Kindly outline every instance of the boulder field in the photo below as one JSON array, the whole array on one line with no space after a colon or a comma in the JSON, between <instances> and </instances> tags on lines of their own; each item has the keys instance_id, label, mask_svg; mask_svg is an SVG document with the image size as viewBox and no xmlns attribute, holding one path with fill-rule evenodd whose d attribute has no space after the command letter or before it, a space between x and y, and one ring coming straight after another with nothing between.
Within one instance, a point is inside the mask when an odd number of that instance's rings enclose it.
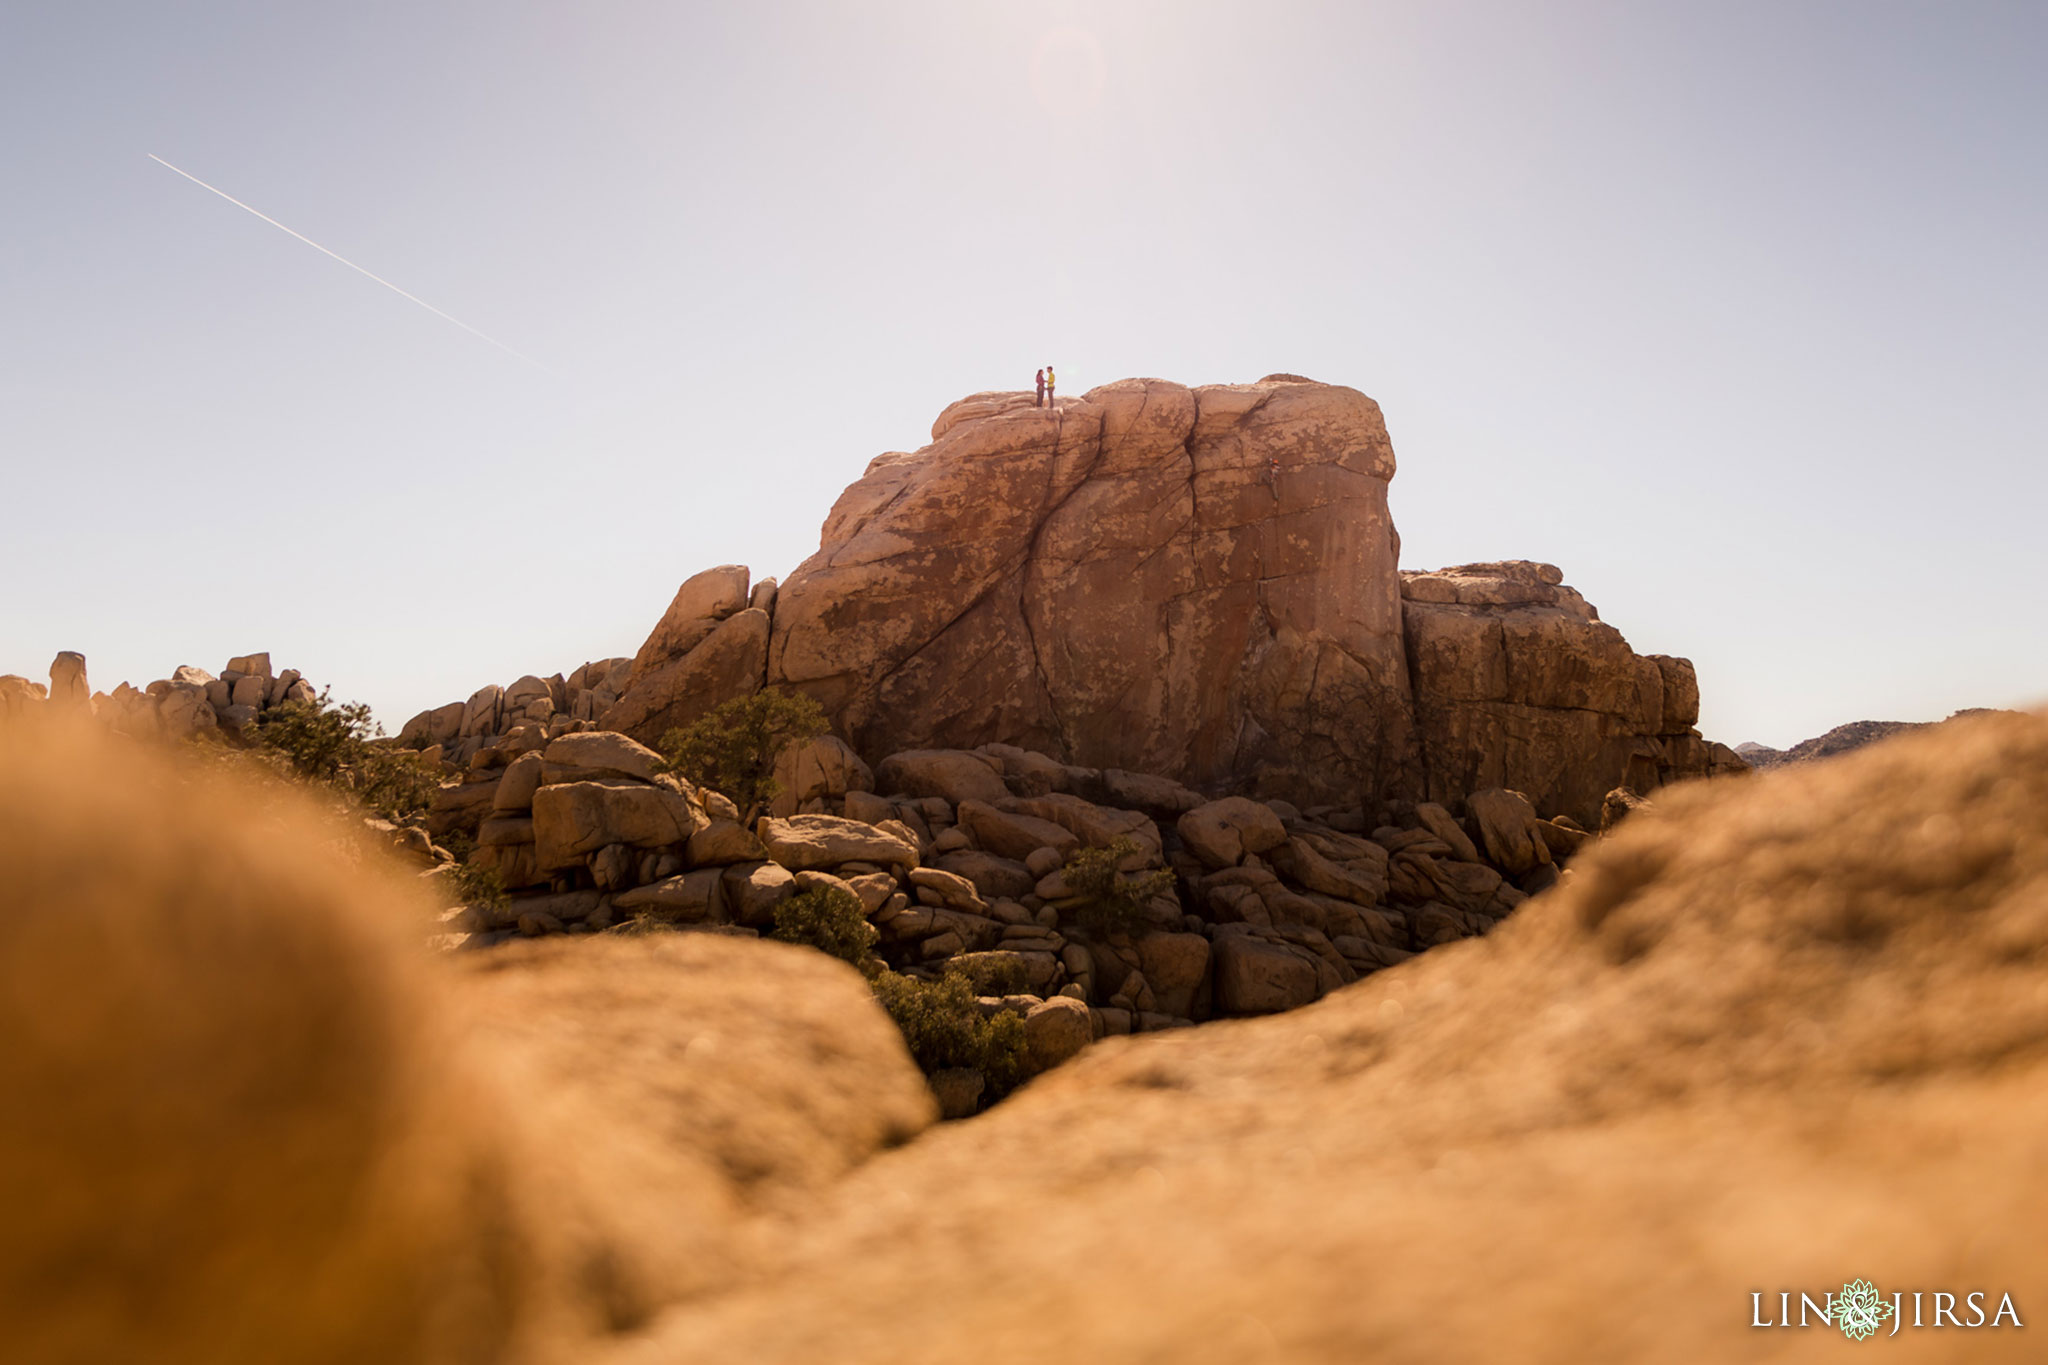
<instances>
[{"instance_id":1,"label":"boulder field","mask_svg":"<svg viewBox=\"0 0 2048 1365\"><path fill-rule=\"evenodd\" d=\"M1829 1358L1850 1347L1831 1326L1777 1327L1779 1294L1820 1302L1857 1277L1889 1296L1951 1294L1956 1325L1906 1325L1880 1349L1908 1360L2031 1359L2041 1310L2048 1183L2048 719L1992 715L1737 783L1688 783L1583 852L1572 877L1481 937L1398 963L1296 1012L1100 1042L982 1116L943 1126L900 1040L851 968L804 948L706 934L533 942L486 954L422 954L433 908L384 862L345 858L334 829L282 795L251 820L246 789L105 734L0 726L0 1032L0 1339L9 1360L300 1361L941 1361L1051 1356L1094 1361L1682 1361ZM1261 816L1192 832L1217 854L1275 843ZM1513 858L1524 845L1482 829L1474 845Z\"/></svg>"}]
</instances>

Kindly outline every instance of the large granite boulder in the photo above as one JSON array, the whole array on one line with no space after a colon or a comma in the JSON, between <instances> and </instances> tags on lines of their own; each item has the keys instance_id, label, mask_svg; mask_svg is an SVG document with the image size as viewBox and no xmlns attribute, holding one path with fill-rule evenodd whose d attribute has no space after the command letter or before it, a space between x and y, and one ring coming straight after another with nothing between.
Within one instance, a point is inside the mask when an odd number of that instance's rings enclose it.
<instances>
[{"instance_id":1,"label":"large granite boulder","mask_svg":"<svg viewBox=\"0 0 2048 1365\"><path fill-rule=\"evenodd\" d=\"M1624 784L1641 792L1683 778L1745 769L1732 750L1705 742L1693 727L1698 717L1698 684L1688 659L1638 655L1552 565L1508 560L1399 575L1423 797L1454 806L1474 791L1505 788L1526 793L1537 810L1596 825L1605 793Z\"/></svg>"},{"instance_id":2,"label":"large granite boulder","mask_svg":"<svg viewBox=\"0 0 2048 1365\"><path fill-rule=\"evenodd\" d=\"M882 456L838 499L817 552L779 587L767 677L816 696L855 747L870 755L1008 742L1084 765L1172 775L1195 785L1261 787L1349 800L1360 786L1392 785L1412 770L1394 531L1385 500L1395 460L1377 404L1352 389L1275 376L1255 384L1193 388L1158 380L1124 380L1042 409L1026 395L978 394L944 411L922 451Z\"/></svg>"}]
</instances>

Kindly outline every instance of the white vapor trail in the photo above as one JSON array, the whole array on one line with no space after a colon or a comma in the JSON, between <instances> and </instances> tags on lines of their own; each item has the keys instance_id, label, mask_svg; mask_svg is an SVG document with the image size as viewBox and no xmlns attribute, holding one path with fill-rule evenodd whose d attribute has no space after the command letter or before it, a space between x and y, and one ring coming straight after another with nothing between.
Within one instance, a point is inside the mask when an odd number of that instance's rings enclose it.
<instances>
[{"instance_id":1,"label":"white vapor trail","mask_svg":"<svg viewBox=\"0 0 2048 1365\"><path fill-rule=\"evenodd\" d=\"M452 316L387 280L345 258L227 193L153 154L145 154L152 160L299 240L406 299L522 361L545 371L546 367L539 362Z\"/></svg>"}]
</instances>

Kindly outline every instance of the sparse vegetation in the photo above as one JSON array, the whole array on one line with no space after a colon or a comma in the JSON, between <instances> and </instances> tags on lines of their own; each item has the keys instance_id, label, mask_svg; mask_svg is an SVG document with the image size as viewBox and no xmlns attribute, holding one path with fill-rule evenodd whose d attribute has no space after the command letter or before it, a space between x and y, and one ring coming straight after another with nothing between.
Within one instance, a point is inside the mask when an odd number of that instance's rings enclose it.
<instances>
[{"instance_id":1,"label":"sparse vegetation","mask_svg":"<svg viewBox=\"0 0 2048 1365\"><path fill-rule=\"evenodd\" d=\"M955 970L934 983L883 969L870 978L875 994L903 1035L914 1060L927 1075L949 1068L970 1068L980 1071L985 1079L984 1104L1000 1098L1016 1086L1023 1077L1025 1038L1023 1020L1006 1009L985 1016L976 1001L974 988L966 975Z\"/></svg>"},{"instance_id":2,"label":"sparse vegetation","mask_svg":"<svg viewBox=\"0 0 2048 1365\"><path fill-rule=\"evenodd\" d=\"M457 899L463 904L482 907L491 911L503 911L510 901L499 868L467 861L457 863L448 875Z\"/></svg>"},{"instance_id":3,"label":"sparse vegetation","mask_svg":"<svg viewBox=\"0 0 2048 1365\"><path fill-rule=\"evenodd\" d=\"M954 964L956 970L966 976L975 994L983 996L997 996L1023 993L1028 985L1028 975L1023 965L1015 957L974 954Z\"/></svg>"},{"instance_id":4,"label":"sparse vegetation","mask_svg":"<svg viewBox=\"0 0 2048 1365\"><path fill-rule=\"evenodd\" d=\"M334 788L371 813L402 823L416 819L428 809L440 782L440 772L422 761L417 753L380 742L382 734L364 703L334 703L325 690L314 700L286 702L263 713L256 732L259 752L290 775Z\"/></svg>"},{"instance_id":5,"label":"sparse vegetation","mask_svg":"<svg viewBox=\"0 0 2048 1365\"><path fill-rule=\"evenodd\" d=\"M1148 902L1166 893L1173 885L1173 873L1168 868L1137 874L1124 874L1118 864L1139 851L1138 845L1125 837L1107 846L1077 849L1063 865L1063 876L1073 894L1073 901L1063 907L1062 914L1083 929L1099 937L1139 931L1144 927Z\"/></svg>"},{"instance_id":6,"label":"sparse vegetation","mask_svg":"<svg viewBox=\"0 0 2048 1365\"><path fill-rule=\"evenodd\" d=\"M807 945L859 967L868 961L879 934L866 919L859 899L848 892L834 887L822 887L786 897L773 911L773 939Z\"/></svg>"},{"instance_id":7,"label":"sparse vegetation","mask_svg":"<svg viewBox=\"0 0 2048 1365\"><path fill-rule=\"evenodd\" d=\"M750 826L780 789L773 775L776 758L786 746L815 738L829 728L820 705L807 696L769 687L748 697L726 701L690 725L669 730L659 745L669 770L729 797L743 813L743 824Z\"/></svg>"}]
</instances>

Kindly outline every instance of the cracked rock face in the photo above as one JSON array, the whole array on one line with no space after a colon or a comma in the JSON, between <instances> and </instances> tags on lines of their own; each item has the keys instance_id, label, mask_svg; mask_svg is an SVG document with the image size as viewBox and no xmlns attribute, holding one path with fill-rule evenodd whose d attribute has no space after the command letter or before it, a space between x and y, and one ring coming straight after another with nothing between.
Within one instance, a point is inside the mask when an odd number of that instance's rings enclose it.
<instances>
[{"instance_id":1,"label":"cracked rock face","mask_svg":"<svg viewBox=\"0 0 2048 1365\"><path fill-rule=\"evenodd\" d=\"M1351 799L1359 791L1410 787L1416 778L1395 535L1386 500L1395 461L1378 405L1353 389L1276 376L1255 384L1189 387L1158 380L1125 380L1040 409L1028 394L978 394L946 408L922 451L880 456L834 506L815 554L779 589L767 678L816 696L854 745L867 754L1008 742L1090 766L1173 774L1193 784Z\"/></svg>"}]
</instances>

